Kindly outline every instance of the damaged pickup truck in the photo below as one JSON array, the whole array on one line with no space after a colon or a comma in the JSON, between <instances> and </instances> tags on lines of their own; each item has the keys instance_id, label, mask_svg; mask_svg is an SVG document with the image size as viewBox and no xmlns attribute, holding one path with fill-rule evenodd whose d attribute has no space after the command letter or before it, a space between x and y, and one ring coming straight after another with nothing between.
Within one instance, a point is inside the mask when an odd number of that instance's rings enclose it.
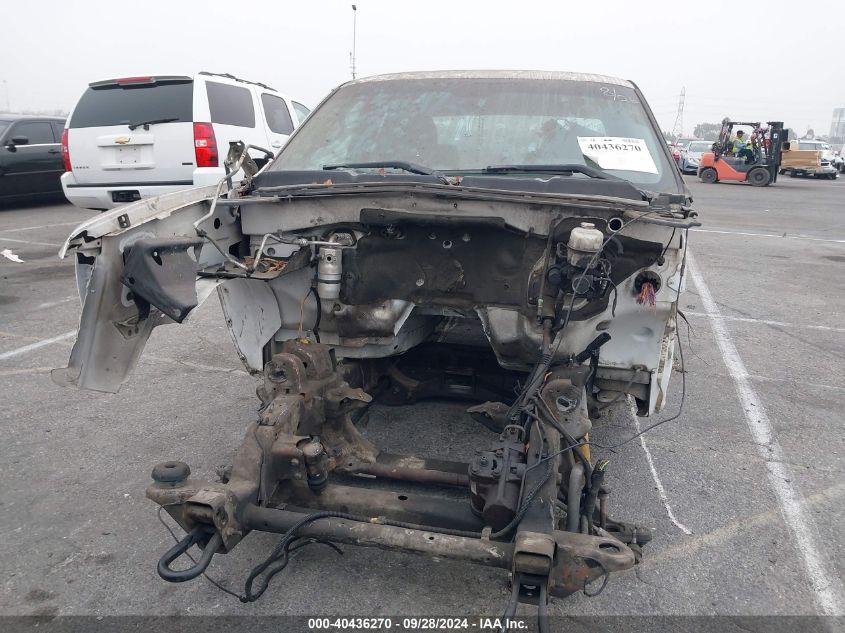
<instances>
[{"instance_id":1,"label":"damaged pickup truck","mask_svg":"<svg viewBox=\"0 0 845 633\"><path fill-rule=\"evenodd\" d=\"M67 368L53 371L56 383L114 393L128 377L155 326L183 322L216 289L237 353L258 382L259 411L231 465L216 482L194 479L183 461L156 464L147 494L183 527L187 536L159 559L158 574L170 583L194 579L255 529L285 535L247 579L241 601L255 601L287 563L290 550L312 539L377 547L502 568L512 574L513 592L505 612L512 616L519 601L538 604L542 629L549 597L594 590L613 572L633 567L651 533L610 517L602 448L589 441L592 422L606 406L631 397L644 417L665 407L676 341L676 317L684 270L687 229L698 224L687 191L643 96L633 83L604 76L557 72L411 72L344 83L327 97L272 161L259 170L240 144L233 144L225 161L230 177L215 187L186 190L123 206L79 225L61 251L74 257L83 316ZM470 415L492 432L467 464L433 455L390 455L363 436L358 424L373 401L408 407L425 398L464 399ZM172 565L195 543L204 551L196 564L176 570ZM399 495L389 487L411 482L414 491ZM437 495L442 486L459 492Z\"/></svg>"}]
</instances>

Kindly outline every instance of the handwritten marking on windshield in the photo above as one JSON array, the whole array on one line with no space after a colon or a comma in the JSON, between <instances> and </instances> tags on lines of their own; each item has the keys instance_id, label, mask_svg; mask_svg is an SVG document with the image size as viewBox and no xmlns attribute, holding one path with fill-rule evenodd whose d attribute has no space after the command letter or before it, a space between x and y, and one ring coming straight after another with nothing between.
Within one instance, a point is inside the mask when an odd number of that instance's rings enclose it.
<instances>
[{"instance_id":1,"label":"handwritten marking on windshield","mask_svg":"<svg viewBox=\"0 0 845 633\"><path fill-rule=\"evenodd\" d=\"M635 99L625 95L618 92L615 87L602 86L599 91L605 96L611 98L615 101L626 102L636 104L640 103Z\"/></svg>"}]
</instances>

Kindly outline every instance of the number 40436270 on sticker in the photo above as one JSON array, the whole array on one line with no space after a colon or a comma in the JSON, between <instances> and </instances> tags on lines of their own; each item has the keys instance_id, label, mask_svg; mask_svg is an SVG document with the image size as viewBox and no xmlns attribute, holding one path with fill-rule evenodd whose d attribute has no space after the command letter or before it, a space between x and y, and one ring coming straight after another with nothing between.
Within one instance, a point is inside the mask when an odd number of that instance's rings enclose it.
<instances>
[{"instance_id":1,"label":"number 40436270 on sticker","mask_svg":"<svg viewBox=\"0 0 845 633\"><path fill-rule=\"evenodd\" d=\"M579 137L578 141L582 154L596 163L602 169L633 171L658 174L658 170L654 160L648 149L644 139L617 137Z\"/></svg>"}]
</instances>

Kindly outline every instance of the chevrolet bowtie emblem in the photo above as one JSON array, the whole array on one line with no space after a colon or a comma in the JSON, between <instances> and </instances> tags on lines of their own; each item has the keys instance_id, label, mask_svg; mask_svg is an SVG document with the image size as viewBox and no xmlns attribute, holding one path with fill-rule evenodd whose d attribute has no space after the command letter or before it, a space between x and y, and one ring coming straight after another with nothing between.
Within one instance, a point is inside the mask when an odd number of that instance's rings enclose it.
<instances>
[{"instance_id":1,"label":"chevrolet bowtie emblem","mask_svg":"<svg viewBox=\"0 0 845 633\"><path fill-rule=\"evenodd\" d=\"M124 145L130 142L130 137L122 136L120 137L115 138L114 142L117 144Z\"/></svg>"}]
</instances>

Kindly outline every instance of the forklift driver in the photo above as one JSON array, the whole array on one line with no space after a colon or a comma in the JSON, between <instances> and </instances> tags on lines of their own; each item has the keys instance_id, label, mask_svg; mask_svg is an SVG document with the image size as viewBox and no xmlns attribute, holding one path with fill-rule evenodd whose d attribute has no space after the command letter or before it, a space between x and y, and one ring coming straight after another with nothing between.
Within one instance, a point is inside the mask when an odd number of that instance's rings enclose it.
<instances>
[{"instance_id":1,"label":"forklift driver","mask_svg":"<svg viewBox=\"0 0 845 633\"><path fill-rule=\"evenodd\" d=\"M747 146L743 130L738 130L735 137L732 140L732 147L734 155L739 158L745 158L745 163L748 164L752 163L754 158L753 150Z\"/></svg>"}]
</instances>

